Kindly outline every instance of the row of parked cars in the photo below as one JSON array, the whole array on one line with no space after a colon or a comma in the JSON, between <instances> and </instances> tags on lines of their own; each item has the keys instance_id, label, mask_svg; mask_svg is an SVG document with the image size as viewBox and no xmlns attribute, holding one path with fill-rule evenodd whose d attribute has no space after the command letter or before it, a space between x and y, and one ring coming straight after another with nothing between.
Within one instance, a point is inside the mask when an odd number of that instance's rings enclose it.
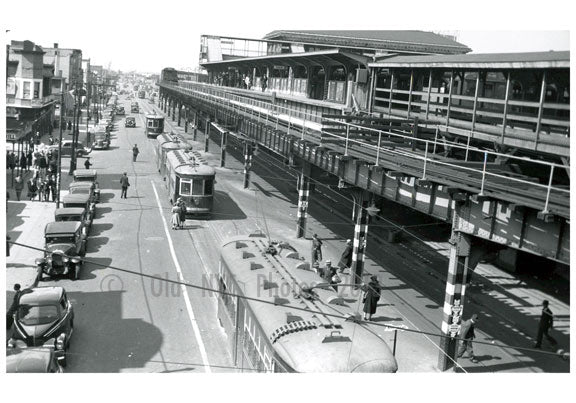
<instances>
[{"instance_id":1,"label":"row of parked cars","mask_svg":"<svg viewBox=\"0 0 576 403\"><path fill-rule=\"evenodd\" d=\"M25 290L20 294L17 307L13 313L13 322L7 352L7 372L62 372L67 363L67 352L74 329L74 309L63 287L36 287ZM79 277L87 247L88 236L95 215L96 205L100 200L100 191L97 179L97 171L92 169L79 169L74 172L74 180L69 187L69 193L62 198L62 207L55 210L54 222L47 223L44 232L45 244L43 257L36 259L39 282L46 278L66 277L76 281Z\"/></svg>"}]
</instances>

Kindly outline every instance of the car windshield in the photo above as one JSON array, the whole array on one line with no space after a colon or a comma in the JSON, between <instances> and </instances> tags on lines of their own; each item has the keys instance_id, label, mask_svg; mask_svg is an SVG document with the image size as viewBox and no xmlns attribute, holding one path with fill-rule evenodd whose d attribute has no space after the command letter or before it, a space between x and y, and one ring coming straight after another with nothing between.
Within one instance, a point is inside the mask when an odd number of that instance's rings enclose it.
<instances>
[{"instance_id":1,"label":"car windshield","mask_svg":"<svg viewBox=\"0 0 576 403\"><path fill-rule=\"evenodd\" d=\"M42 325L51 323L55 321L59 318L58 309L57 305L21 305L18 310L18 321L24 325L29 326Z\"/></svg>"},{"instance_id":2,"label":"car windshield","mask_svg":"<svg viewBox=\"0 0 576 403\"><path fill-rule=\"evenodd\" d=\"M90 176L81 176L79 177L75 177L74 180L77 181L88 182L92 182L96 179L94 177Z\"/></svg>"},{"instance_id":3,"label":"car windshield","mask_svg":"<svg viewBox=\"0 0 576 403\"><path fill-rule=\"evenodd\" d=\"M72 194L89 194L90 192L90 188L86 187L73 187L75 188L71 188L69 193Z\"/></svg>"},{"instance_id":4,"label":"car windshield","mask_svg":"<svg viewBox=\"0 0 576 403\"><path fill-rule=\"evenodd\" d=\"M73 236L60 236L56 237L47 237L45 241L49 244L70 243L74 243L75 241Z\"/></svg>"},{"instance_id":5,"label":"car windshield","mask_svg":"<svg viewBox=\"0 0 576 403\"><path fill-rule=\"evenodd\" d=\"M63 221L61 222L70 221L80 221L82 220L82 216L80 215L62 215L58 217L58 221Z\"/></svg>"}]
</instances>

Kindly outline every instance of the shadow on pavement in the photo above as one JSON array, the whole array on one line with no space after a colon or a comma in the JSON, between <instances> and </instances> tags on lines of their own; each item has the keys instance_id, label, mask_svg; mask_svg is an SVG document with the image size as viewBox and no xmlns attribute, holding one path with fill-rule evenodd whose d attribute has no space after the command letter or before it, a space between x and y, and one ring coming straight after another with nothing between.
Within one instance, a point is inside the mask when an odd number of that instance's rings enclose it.
<instances>
[{"instance_id":1,"label":"shadow on pavement","mask_svg":"<svg viewBox=\"0 0 576 403\"><path fill-rule=\"evenodd\" d=\"M212 213L212 221L231 220L240 220L248 218L243 211L233 199L226 192L220 191L215 191L214 198L214 207Z\"/></svg>"},{"instance_id":2,"label":"shadow on pavement","mask_svg":"<svg viewBox=\"0 0 576 403\"><path fill-rule=\"evenodd\" d=\"M89 235L91 237L99 235L103 232L104 232L113 228L113 224L103 223L102 224L98 223L93 223L93 224L90 230Z\"/></svg>"},{"instance_id":3,"label":"shadow on pavement","mask_svg":"<svg viewBox=\"0 0 576 403\"><path fill-rule=\"evenodd\" d=\"M86 253L93 253L98 251L101 247L102 246L108 243L109 239L108 237L93 237L95 238L89 237L86 246Z\"/></svg>"},{"instance_id":4,"label":"shadow on pavement","mask_svg":"<svg viewBox=\"0 0 576 403\"><path fill-rule=\"evenodd\" d=\"M110 258L88 257L83 266L80 275L80 280L85 280L92 279L96 278L94 271L108 268L112 263L112 259Z\"/></svg>"},{"instance_id":5,"label":"shadow on pavement","mask_svg":"<svg viewBox=\"0 0 576 403\"><path fill-rule=\"evenodd\" d=\"M128 319L122 317L122 300L124 296L124 291L105 291L101 292L69 292L68 295L72 302L75 312L75 330L70 346L67 372L106 372L115 373L128 368L143 368L160 350L163 339L161 331L155 326L140 319Z\"/></svg>"}]
</instances>

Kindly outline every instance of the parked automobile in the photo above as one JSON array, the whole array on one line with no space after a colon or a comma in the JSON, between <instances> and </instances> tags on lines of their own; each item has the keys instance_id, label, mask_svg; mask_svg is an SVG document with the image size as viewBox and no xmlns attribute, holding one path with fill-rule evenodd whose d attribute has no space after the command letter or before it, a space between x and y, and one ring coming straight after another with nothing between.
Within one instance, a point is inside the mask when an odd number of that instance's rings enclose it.
<instances>
[{"instance_id":1,"label":"parked automobile","mask_svg":"<svg viewBox=\"0 0 576 403\"><path fill-rule=\"evenodd\" d=\"M68 222L52 222L47 224L45 228L45 248L44 257L36 259L36 264L40 270L39 280L43 280L43 275L45 274L51 277L56 276L66 276L74 280L78 278L82 265L82 261L81 256L85 255L87 240L87 235L83 223L75 221Z\"/></svg>"},{"instance_id":2,"label":"parked automobile","mask_svg":"<svg viewBox=\"0 0 576 403\"><path fill-rule=\"evenodd\" d=\"M18 308L14 315L13 329L12 336L8 342L8 349L19 349L29 347L53 348L55 357L63 368L67 365L66 353L69 346L74 326L74 311L63 287L37 287L24 290L20 296Z\"/></svg>"},{"instance_id":3,"label":"parked automobile","mask_svg":"<svg viewBox=\"0 0 576 403\"><path fill-rule=\"evenodd\" d=\"M104 149L108 149L110 145L109 136L105 133L99 132L94 135L94 141L92 147L94 149L99 149L103 150Z\"/></svg>"},{"instance_id":4,"label":"parked automobile","mask_svg":"<svg viewBox=\"0 0 576 403\"><path fill-rule=\"evenodd\" d=\"M69 194L85 194L89 195L92 203L98 203L100 194L96 192L96 184L92 182L84 182L80 181L80 182L75 181L70 183L69 188Z\"/></svg>"},{"instance_id":5,"label":"parked automobile","mask_svg":"<svg viewBox=\"0 0 576 403\"><path fill-rule=\"evenodd\" d=\"M90 230L92 223L92 219L89 213L85 208L71 207L63 207L55 210L55 222L60 222L77 221L83 223L86 228L86 234Z\"/></svg>"},{"instance_id":6,"label":"parked automobile","mask_svg":"<svg viewBox=\"0 0 576 403\"><path fill-rule=\"evenodd\" d=\"M135 128L136 126L136 121L135 117L128 116L125 120L125 127Z\"/></svg>"},{"instance_id":7,"label":"parked automobile","mask_svg":"<svg viewBox=\"0 0 576 403\"><path fill-rule=\"evenodd\" d=\"M63 140L61 146L62 156L72 156L73 141L71 140ZM81 157L85 156L89 154L91 150L87 149L81 145L77 144L76 151L76 156ZM51 151L57 154L59 149L59 145L52 145L47 148Z\"/></svg>"},{"instance_id":8,"label":"parked automobile","mask_svg":"<svg viewBox=\"0 0 576 403\"><path fill-rule=\"evenodd\" d=\"M90 194L86 193L76 193L74 194L69 194L65 195L62 199L62 206L65 208L82 208L86 210L88 214L90 221L92 221L95 215L95 205ZM74 190L79 190L78 188Z\"/></svg>"},{"instance_id":9,"label":"parked automobile","mask_svg":"<svg viewBox=\"0 0 576 403\"><path fill-rule=\"evenodd\" d=\"M88 182L94 184L94 193L96 196L96 203L100 198L100 192L99 185L97 179L97 171L93 169L78 169L74 171L74 181L81 182Z\"/></svg>"},{"instance_id":10,"label":"parked automobile","mask_svg":"<svg viewBox=\"0 0 576 403\"><path fill-rule=\"evenodd\" d=\"M33 348L8 348L6 351L6 373L63 373L64 371L56 356L55 349L51 347Z\"/></svg>"}]
</instances>

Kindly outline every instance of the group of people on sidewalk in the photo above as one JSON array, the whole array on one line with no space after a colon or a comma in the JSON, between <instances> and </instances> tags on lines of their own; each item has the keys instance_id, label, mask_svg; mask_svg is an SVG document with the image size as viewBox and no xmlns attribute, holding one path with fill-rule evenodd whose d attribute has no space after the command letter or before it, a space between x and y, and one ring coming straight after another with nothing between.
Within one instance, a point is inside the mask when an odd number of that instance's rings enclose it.
<instances>
[{"instance_id":1,"label":"group of people on sidewalk","mask_svg":"<svg viewBox=\"0 0 576 403\"><path fill-rule=\"evenodd\" d=\"M351 268L353 251L353 244L351 239L347 239L345 248L338 263L338 271L331 264L331 260L326 260L324 268L319 266L322 259L322 247L323 243L316 233L312 238L312 265L317 274L332 286L337 292L337 284L342 281L337 274ZM476 337L475 332L475 328L479 318L478 314L474 313L469 319L462 321L457 337L460 341L456 356L460 358L467 354L469 359L474 363L480 362L474 353L473 345L473 341ZM379 282L377 276L371 275L368 284L362 283L360 288L363 292L362 296L363 308L363 319L369 321L376 312L378 302L381 297L382 286ZM533 347L537 349L541 348L544 336L553 347L557 345L557 341L549 334L549 330L553 328L553 314L549 306L549 300L544 300L542 304L543 306L539 322L536 342Z\"/></svg>"},{"instance_id":2,"label":"group of people on sidewalk","mask_svg":"<svg viewBox=\"0 0 576 403\"><path fill-rule=\"evenodd\" d=\"M173 230L178 229L183 229L185 225L186 215L187 209L185 201L181 198L178 198L174 204L172 208L172 213L171 224Z\"/></svg>"},{"instance_id":3,"label":"group of people on sidewalk","mask_svg":"<svg viewBox=\"0 0 576 403\"><path fill-rule=\"evenodd\" d=\"M20 160L26 162L21 164L21 170L14 179L13 188L15 190L17 201L21 201L21 195L24 188L25 174L32 173L32 177L26 182L27 186L27 193L26 198L30 200L35 200L37 196L39 201L49 201L51 196L53 202L56 198L56 177L58 165L57 156L50 151L41 150L34 153L30 150L26 156L22 152ZM8 155L8 164L10 169L15 169L14 161L15 157L13 152Z\"/></svg>"}]
</instances>

